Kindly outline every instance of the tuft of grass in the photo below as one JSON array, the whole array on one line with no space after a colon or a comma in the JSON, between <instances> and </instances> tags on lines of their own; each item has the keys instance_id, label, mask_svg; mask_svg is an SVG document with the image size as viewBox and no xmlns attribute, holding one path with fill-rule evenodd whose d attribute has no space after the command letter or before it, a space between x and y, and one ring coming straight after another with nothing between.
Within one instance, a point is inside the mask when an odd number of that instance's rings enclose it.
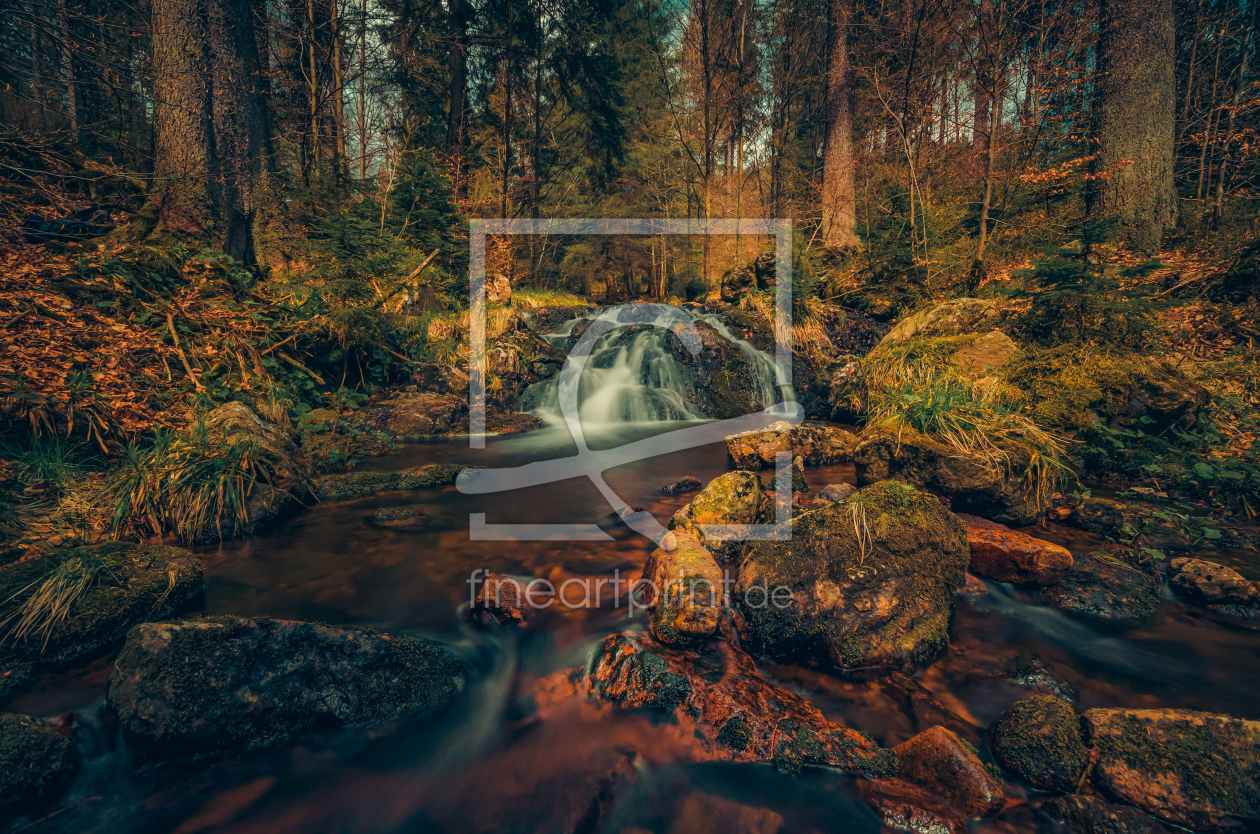
<instances>
[{"instance_id":1,"label":"tuft of grass","mask_svg":"<svg viewBox=\"0 0 1260 834\"><path fill-rule=\"evenodd\" d=\"M113 510L111 528L113 536L159 536L172 532L183 542L196 542L215 530L220 538L233 535L248 525L247 501L257 483L270 483L271 464L256 442L239 435L233 439L212 437L202 422L190 430L178 435L156 431L153 445L145 450L132 443L123 448L123 462L108 489Z\"/></svg>"},{"instance_id":2,"label":"tuft of grass","mask_svg":"<svg viewBox=\"0 0 1260 834\"><path fill-rule=\"evenodd\" d=\"M0 604L0 610L29 592L25 599L0 621L0 645L11 639L15 643L42 638L45 649L55 628L67 619L74 603L108 575L116 584L118 580L102 555L82 551L64 558L52 565L44 577L20 589Z\"/></svg>"}]
</instances>

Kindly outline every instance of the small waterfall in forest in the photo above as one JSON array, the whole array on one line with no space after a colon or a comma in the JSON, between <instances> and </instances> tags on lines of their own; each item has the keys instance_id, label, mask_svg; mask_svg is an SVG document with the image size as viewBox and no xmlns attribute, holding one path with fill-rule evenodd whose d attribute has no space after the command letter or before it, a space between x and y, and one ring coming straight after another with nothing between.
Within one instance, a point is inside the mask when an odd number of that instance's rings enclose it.
<instances>
[{"instance_id":1,"label":"small waterfall in forest","mask_svg":"<svg viewBox=\"0 0 1260 834\"><path fill-rule=\"evenodd\" d=\"M596 339L578 386L579 415L583 426L591 428L675 421L697 421L711 418L689 395L696 389L695 366L681 361L670 349L671 330L655 325L650 327L617 328ZM746 341L735 337L717 315L692 316L695 321L704 323L738 347L748 362L747 382L757 409L795 398L790 386L778 386L774 360ZM563 424L559 406L559 376L530 386L521 396L520 407L553 424ZM577 324L597 318L598 312L569 321L555 333L542 335L550 343L564 350Z\"/></svg>"}]
</instances>

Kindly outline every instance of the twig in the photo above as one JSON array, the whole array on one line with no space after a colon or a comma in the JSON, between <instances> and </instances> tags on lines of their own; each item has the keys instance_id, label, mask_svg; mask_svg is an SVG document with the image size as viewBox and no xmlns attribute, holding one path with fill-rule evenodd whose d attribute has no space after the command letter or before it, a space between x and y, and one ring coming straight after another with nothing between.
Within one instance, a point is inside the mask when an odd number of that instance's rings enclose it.
<instances>
[{"instance_id":1,"label":"twig","mask_svg":"<svg viewBox=\"0 0 1260 834\"><path fill-rule=\"evenodd\" d=\"M439 253L439 248L435 248L422 263L422 264L404 279L402 283L403 285L400 289L380 299L374 306L374 308L381 308L386 302L400 291L411 288L410 282L417 278Z\"/></svg>"},{"instance_id":2,"label":"twig","mask_svg":"<svg viewBox=\"0 0 1260 834\"><path fill-rule=\"evenodd\" d=\"M186 356L180 344L175 327L172 313L168 312L166 316L169 331L172 337L175 348L188 376L194 383L197 392L203 391L204 387L195 376Z\"/></svg>"},{"instance_id":3,"label":"twig","mask_svg":"<svg viewBox=\"0 0 1260 834\"><path fill-rule=\"evenodd\" d=\"M288 342L294 339L299 335L299 332L295 332L285 339L280 342L273 345L262 351L260 355L265 355Z\"/></svg>"},{"instance_id":4,"label":"twig","mask_svg":"<svg viewBox=\"0 0 1260 834\"><path fill-rule=\"evenodd\" d=\"M1 325L0 326L0 330L6 329L33 311L34 307L29 307L10 318Z\"/></svg>"},{"instance_id":5,"label":"twig","mask_svg":"<svg viewBox=\"0 0 1260 834\"><path fill-rule=\"evenodd\" d=\"M325 384L324 380L318 375L305 366L304 364L282 352L278 352L279 356L307 373L321 385Z\"/></svg>"}]
</instances>

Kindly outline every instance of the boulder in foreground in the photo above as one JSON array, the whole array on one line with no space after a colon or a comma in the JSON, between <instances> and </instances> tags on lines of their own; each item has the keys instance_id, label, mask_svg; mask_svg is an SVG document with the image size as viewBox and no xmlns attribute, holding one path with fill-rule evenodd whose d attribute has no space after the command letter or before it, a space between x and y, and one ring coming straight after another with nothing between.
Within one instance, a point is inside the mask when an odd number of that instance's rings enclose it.
<instances>
[{"instance_id":1,"label":"boulder in foreground","mask_svg":"<svg viewBox=\"0 0 1260 834\"><path fill-rule=\"evenodd\" d=\"M298 622L221 617L204 620L141 625L130 632L110 679L107 699L133 749L143 757L184 759L224 750L247 749L284 741L302 731L321 723L345 724L427 714L445 705L465 684L459 662L445 650L426 640Z\"/></svg>"},{"instance_id":2,"label":"boulder in foreground","mask_svg":"<svg viewBox=\"0 0 1260 834\"><path fill-rule=\"evenodd\" d=\"M922 732L892 749L900 763L900 777L915 783L946 799L952 807L969 817L985 817L1001 809L1005 801L1001 782L988 771L975 750L956 734L943 726L938 725Z\"/></svg>"},{"instance_id":3,"label":"boulder in foreground","mask_svg":"<svg viewBox=\"0 0 1260 834\"><path fill-rule=\"evenodd\" d=\"M969 553L963 524L933 496L898 481L885 481L864 488L844 501L794 516L790 540L749 542L740 566L733 599L745 615L747 639L758 649L780 657L802 652L818 655L840 670L913 668L934 658L947 645L955 595L964 582Z\"/></svg>"},{"instance_id":4,"label":"boulder in foreground","mask_svg":"<svg viewBox=\"0 0 1260 834\"><path fill-rule=\"evenodd\" d=\"M1095 784L1107 795L1173 824L1213 834L1260 831L1260 722L1246 721L1209 713L1168 709L1143 710L1093 709L1084 713L1083 724L1088 741L1099 755L1092 777Z\"/></svg>"},{"instance_id":5,"label":"boulder in foreground","mask_svg":"<svg viewBox=\"0 0 1260 834\"><path fill-rule=\"evenodd\" d=\"M1050 790L1073 791L1086 767L1089 757L1081 736L1080 720L1068 703L1051 695L1036 695L1016 703L994 721L990 734L990 746L999 764L1022 781L1036 788Z\"/></svg>"}]
</instances>

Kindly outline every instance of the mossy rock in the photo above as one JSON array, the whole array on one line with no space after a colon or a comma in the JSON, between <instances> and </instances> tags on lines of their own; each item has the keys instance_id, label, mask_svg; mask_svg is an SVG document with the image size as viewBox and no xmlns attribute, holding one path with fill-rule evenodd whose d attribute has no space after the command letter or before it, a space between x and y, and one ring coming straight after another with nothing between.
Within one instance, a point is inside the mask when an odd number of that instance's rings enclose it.
<instances>
[{"instance_id":1,"label":"mossy rock","mask_svg":"<svg viewBox=\"0 0 1260 834\"><path fill-rule=\"evenodd\" d=\"M445 650L426 640L299 622L215 616L204 620L143 625L131 630L111 676L107 696L132 747L142 757L185 759L222 751L246 749L278 743L319 724L347 724L429 714L447 704L465 685L461 664Z\"/></svg>"},{"instance_id":2,"label":"mossy rock","mask_svg":"<svg viewBox=\"0 0 1260 834\"><path fill-rule=\"evenodd\" d=\"M79 767L80 761L77 748L69 734L47 724L34 717L10 713L0 713L0 810L15 810L49 801L62 791Z\"/></svg>"},{"instance_id":3,"label":"mossy rock","mask_svg":"<svg viewBox=\"0 0 1260 834\"><path fill-rule=\"evenodd\" d=\"M1041 427L1060 432L1089 431L1096 422L1118 426L1133 425L1143 415L1154 421L1154 430L1174 424L1191 425L1196 414L1208 404L1209 391L1188 378L1172 365L1135 354L1086 352L1066 347L1037 350L1028 348L1012 361L1005 370L1006 380L1023 392L1026 404L1025 413Z\"/></svg>"},{"instance_id":4,"label":"mossy rock","mask_svg":"<svg viewBox=\"0 0 1260 834\"><path fill-rule=\"evenodd\" d=\"M1040 810L1052 819L1062 823L1079 834L1165 834L1166 830L1158 823L1136 808L1110 803L1100 797L1082 794L1069 796L1055 797L1042 804Z\"/></svg>"},{"instance_id":5,"label":"mossy rock","mask_svg":"<svg viewBox=\"0 0 1260 834\"><path fill-rule=\"evenodd\" d=\"M1044 601L1056 608L1093 618L1121 623L1137 623L1155 614L1162 599L1162 577L1156 569L1140 562L1120 550L1100 551L1075 557L1072 567L1059 583L1044 588L1041 593Z\"/></svg>"},{"instance_id":6,"label":"mossy rock","mask_svg":"<svg viewBox=\"0 0 1260 834\"><path fill-rule=\"evenodd\" d=\"M711 326L703 321L696 321L695 328L700 337L701 351L693 356L676 336L671 335L667 343L669 351L683 366L684 397L704 414L712 419L729 419L753 413L773 404L762 402L750 362L739 345L727 339Z\"/></svg>"},{"instance_id":7,"label":"mossy rock","mask_svg":"<svg viewBox=\"0 0 1260 834\"><path fill-rule=\"evenodd\" d=\"M1087 740L1099 756L1091 777L1105 795L1134 806L1160 819L1198 831L1221 833L1260 830L1260 722L1239 720L1227 716L1183 710L1092 709L1083 714L1083 724Z\"/></svg>"},{"instance_id":8,"label":"mossy rock","mask_svg":"<svg viewBox=\"0 0 1260 834\"><path fill-rule=\"evenodd\" d=\"M338 500L385 491L431 488L454 484L460 472L469 467L458 464L430 464L394 472L357 472L325 476L318 482L317 495L324 500Z\"/></svg>"},{"instance_id":9,"label":"mossy rock","mask_svg":"<svg viewBox=\"0 0 1260 834\"><path fill-rule=\"evenodd\" d=\"M6 639L0 649L2 658L53 664L67 663L90 655L121 639L133 625L166 617L200 593L204 585L200 560L185 549L175 547L111 543L58 553L0 568L0 599L6 600L1 613L6 616L23 604L59 564L74 559L93 568L97 578L87 591L72 603L67 616L56 623L47 636L32 635L21 641Z\"/></svg>"},{"instance_id":10,"label":"mossy rock","mask_svg":"<svg viewBox=\"0 0 1260 834\"><path fill-rule=\"evenodd\" d=\"M1088 753L1082 738L1079 719L1069 704L1052 695L1037 695L1018 702L995 720L990 731L990 745L995 758L1001 766L1027 784L1040 789L1068 791L1074 790L1088 762Z\"/></svg>"},{"instance_id":11,"label":"mossy rock","mask_svg":"<svg viewBox=\"0 0 1260 834\"><path fill-rule=\"evenodd\" d=\"M865 485L892 478L950 497L952 509L1006 524L1028 524L1042 517L1051 504L1050 490L1030 485L1024 473L1031 459L1029 450L1015 447L1005 448L1007 465L994 467L979 459L965 454L935 439L910 430L876 430L864 433L854 452L858 485Z\"/></svg>"},{"instance_id":12,"label":"mossy rock","mask_svg":"<svg viewBox=\"0 0 1260 834\"><path fill-rule=\"evenodd\" d=\"M769 499L757 474L737 470L720 475L695 494L688 505L677 511L668 524L669 529L691 536L719 555L730 556L738 549L738 535L716 528L731 526L736 527L763 523L769 510Z\"/></svg>"},{"instance_id":13,"label":"mossy rock","mask_svg":"<svg viewBox=\"0 0 1260 834\"><path fill-rule=\"evenodd\" d=\"M717 630L725 594L722 572L711 553L692 536L675 532L673 549L657 548L650 556L643 572L643 580L651 596L649 611L652 630L657 639L666 644L688 644L713 634Z\"/></svg>"},{"instance_id":14,"label":"mossy rock","mask_svg":"<svg viewBox=\"0 0 1260 834\"><path fill-rule=\"evenodd\" d=\"M843 502L800 514L793 519L790 540L749 542L740 568L733 599L743 612L751 641L761 650L782 658L802 651L818 655L839 671L915 668L934 658L947 645L955 595L964 582L969 552L964 524L931 495L898 481L884 481L862 489Z\"/></svg>"}]
</instances>

